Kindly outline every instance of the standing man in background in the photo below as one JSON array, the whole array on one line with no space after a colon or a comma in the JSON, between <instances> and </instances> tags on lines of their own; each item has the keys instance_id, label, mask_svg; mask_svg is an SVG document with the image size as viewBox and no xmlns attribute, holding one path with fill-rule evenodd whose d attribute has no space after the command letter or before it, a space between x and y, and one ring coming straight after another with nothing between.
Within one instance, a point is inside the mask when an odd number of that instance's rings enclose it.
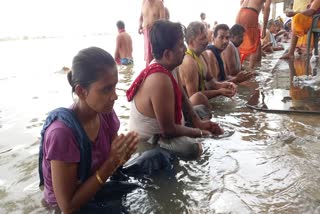
<instances>
[{"instance_id":1,"label":"standing man in background","mask_svg":"<svg viewBox=\"0 0 320 214\"><path fill-rule=\"evenodd\" d=\"M150 65L149 64L153 59L151 45L149 37L149 33L152 26L155 21L161 19L165 19L165 9L162 0L143 0L140 18L139 21L139 28L138 30L139 34L143 33L144 37L144 58L146 62L146 66Z\"/></svg>"},{"instance_id":2,"label":"standing man in background","mask_svg":"<svg viewBox=\"0 0 320 214\"><path fill-rule=\"evenodd\" d=\"M132 51L133 50L132 45L132 41L131 37L125 30L125 26L124 22L120 20L116 23L118 30L119 33L116 39L116 47L114 57L117 64L122 65L128 65L133 64Z\"/></svg>"},{"instance_id":3,"label":"standing man in background","mask_svg":"<svg viewBox=\"0 0 320 214\"><path fill-rule=\"evenodd\" d=\"M262 38L264 38L266 34L266 29L269 17L270 11L271 0L240 0L241 8L238 14L236 19L236 23L242 25L245 29L244 40L240 47L241 63L249 56L249 69L253 69L257 63L261 61L261 50L260 31L258 18L261 11L263 8L263 19L262 34Z\"/></svg>"},{"instance_id":4,"label":"standing man in background","mask_svg":"<svg viewBox=\"0 0 320 214\"><path fill-rule=\"evenodd\" d=\"M309 30L312 26L313 15L318 14L320 14L320 0L311 0L310 4L307 7L307 9L300 11L289 11L285 14L289 17L293 17L292 20L292 35L290 47L288 53L284 54L280 59L285 59L294 58L294 53L298 40L298 38L303 36L308 33ZM320 27L319 21L317 27Z\"/></svg>"},{"instance_id":5,"label":"standing man in background","mask_svg":"<svg viewBox=\"0 0 320 214\"><path fill-rule=\"evenodd\" d=\"M201 21L204 26L205 26L205 30L207 31L209 27L208 28L208 24L205 20L206 18L206 14L202 12L200 15Z\"/></svg>"}]
</instances>

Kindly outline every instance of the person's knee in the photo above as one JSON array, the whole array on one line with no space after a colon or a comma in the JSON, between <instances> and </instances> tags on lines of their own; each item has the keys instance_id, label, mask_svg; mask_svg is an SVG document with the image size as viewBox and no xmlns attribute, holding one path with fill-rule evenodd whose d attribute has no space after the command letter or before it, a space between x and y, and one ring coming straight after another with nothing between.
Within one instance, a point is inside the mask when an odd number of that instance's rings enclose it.
<instances>
[{"instance_id":1,"label":"person's knee","mask_svg":"<svg viewBox=\"0 0 320 214\"><path fill-rule=\"evenodd\" d=\"M189 137L183 136L184 137L180 137L171 139L166 139L160 138L159 142L158 143L160 147L169 151L181 158L187 160L194 160L198 158L199 158L203 151L201 143L197 142L197 140Z\"/></svg>"},{"instance_id":2,"label":"person's knee","mask_svg":"<svg viewBox=\"0 0 320 214\"><path fill-rule=\"evenodd\" d=\"M190 102L191 102L192 106L198 105L202 105L200 104L207 106L205 107L209 107L210 106L208 98L201 92L198 92L196 93L189 98Z\"/></svg>"},{"instance_id":3,"label":"person's knee","mask_svg":"<svg viewBox=\"0 0 320 214\"><path fill-rule=\"evenodd\" d=\"M203 151L202 144L198 142L196 143L194 143L188 146L189 148L185 150L185 152L180 154L180 158L181 157L187 160L193 160L198 159L201 155Z\"/></svg>"}]
</instances>

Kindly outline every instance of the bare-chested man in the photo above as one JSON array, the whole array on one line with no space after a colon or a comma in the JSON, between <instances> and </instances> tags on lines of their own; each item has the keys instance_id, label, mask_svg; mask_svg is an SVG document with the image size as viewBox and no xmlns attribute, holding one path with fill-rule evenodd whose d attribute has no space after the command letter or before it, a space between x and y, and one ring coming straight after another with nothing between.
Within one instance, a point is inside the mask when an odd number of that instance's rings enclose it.
<instances>
[{"instance_id":1,"label":"bare-chested man","mask_svg":"<svg viewBox=\"0 0 320 214\"><path fill-rule=\"evenodd\" d=\"M236 86L232 83L222 83L218 82L212 77L208 68L207 63L205 59L202 54L206 48L208 43L207 32L204 25L200 22L195 21L189 24L187 28L186 36L186 40L188 45L187 51L182 63L179 67L179 75L181 79L181 82L188 96L190 101L193 106L200 105L208 106L208 99L221 95L231 97L236 93Z\"/></svg>"},{"instance_id":2,"label":"bare-chested man","mask_svg":"<svg viewBox=\"0 0 320 214\"><path fill-rule=\"evenodd\" d=\"M234 81L232 82L239 83L245 81L249 79L253 76L253 72L248 72L242 71L242 64L241 66L240 56L238 48L242 43L245 30L241 25L237 24L236 24L230 28L230 40L228 46L222 51L221 56L223 60L225 71L226 76L227 75L228 79ZM220 47L221 41L219 37L219 32L217 32L215 43L215 47L216 46ZM221 31L220 34L221 36Z\"/></svg>"},{"instance_id":3,"label":"bare-chested man","mask_svg":"<svg viewBox=\"0 0 320 214\"><path fill-rule=\"evenodd\" d=\"M117 63L117 64L124 65L128 65L133 64L132 51L133 50L132 45L132 41L131 37L125 30L125 25L123 21L118 21L117 24L118 31L119 33L116 39L116 46L115 53L114 57Z\"/></svg>"},{"instance_id":4,"label":"bare-chested man","mask_svg":"<svg viewBox=\"0 0 320 214\"><path fill-rule=\"evenodd\" d=\"M155 60L148 65L136 78L126 93L128 100L132 102L131 107L129 125L129 130L135 130L139 135L141 145L150 138L155 135L161 135L161 138L166 137L165 142L159 140L157 142L161 148L169 150L181 157L188 158L200 156L202 150L200 144L191 138L201 137L211 134L220 134L224 131L217 124L207 120L200 120L193 110L188 99L182 91L180 86L178 77L175 68L181 64L186 50L184 43L184 31L181 24L163 20L157 20L152 27L150 33L150 38L153 50ZM190 118L194 128L185 126L185 119ZM182 108L184 112L185 117L183 117Z\"/></svg>"},{"instance_id":5,"label":"bare-chested man","mask_svg":"<svg viewBox=\"0 0 320 214\"><path fill-rule=\"evenodd\" d=\"M208 30L209 26L208 28L208 24L205 20L206 18L206 14L202 12L200 15L201 22L204 24L206 30Z\"/></svg>"},{"instance_id":6,"label":"bare-chested man","mask_svg":"<svg viewBox=\"0 0 320 214\"><path fill-rule=\"evenodd\" d=\"M235 83L239 83L247 80L251 78L252 77L252 73L251 72L245 73L247 72L241 72L234 76L228 75L229 74L225 71L225 67L226 67L222 58L221 53L228 47L229 43L229 27L225 24L221 24L217 25L213 34L213 45L211 45L207 46L207 50L205 56L208 63L210 67L210 71L212 76L219 81L226 81Z\"/></svg>"},{"instance_id":7,"label":"bare-chested man","mask_svg":"<svg viewBox=\"0 0 320 214\"><path fill-rule=\"evenodd\" d=\"M261 52L260 31L258 19L260 13L263 8L263 19L262 34L262 38L264 38L266 34L266 30L267 24L269 18L270 10L271 0L240 0L241 8L238 14L236 19L236 23L242 25L245 29L244 40L240 47L241 62L249 56L250 56L249 61L249 69L253 69L257 63L257 62L261 61Z\"/></svg>"},{"instance_id":8,"label":"bare-chested man","mask_svg":"<svg viewBox=\"0 0 320 214\"><path fill-rule=\"evenodd\" d=\"M149 35L150 30L154 22L159 19L165 19L165 11L164 6L162 0L143 0L140 18L139 23L140 21L139 27L139 31L138 29L139 34L143 33L144 35L144 58L146 62L146 66L147 65L151 62L153 58Z\"/></svg>"},{"instance_id":9,"label":"bare-chested man","mask_svg":"<svg viewBox=\"0 0 320 214\"><path fill-rule=\"evenodd\" d=\"M225 71L227 75L234 76L236 76L240 71L241 73L242 67L240 58L240 54L238 48L241 44L242 44L245 30L244 27L238 24L236 24L230 28L230 39L229 43L227 47L221 54L225 67Z\"/></svg>"}]
</instances>

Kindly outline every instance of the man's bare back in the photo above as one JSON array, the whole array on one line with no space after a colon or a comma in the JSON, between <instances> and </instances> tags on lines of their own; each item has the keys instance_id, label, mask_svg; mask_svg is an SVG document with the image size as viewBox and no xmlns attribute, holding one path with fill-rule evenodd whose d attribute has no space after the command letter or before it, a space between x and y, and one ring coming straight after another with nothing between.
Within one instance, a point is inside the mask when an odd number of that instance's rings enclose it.
<instances>
[{"instance_id":1,"label":"man's bare back","mask_svg":"<svg viewBox=\"0 0 320 214\"><path fill-rule=\"evenodd\" d=\"M163 3L161 0L144 0L142 5L141 14L142 28L150 28L155 21L159 19L164 19L165 17L165 11Z\"/></svg>"},{"instance_id":2,"label":"man's bare back","mask_svg":"<svg viewBox=\"0 0 320 214\"><path fill-rule=\"evenodd\" d=\"M244 7L251 8L255 9L259 14L261 10L262 9L265 2L265 0L242 0L241 3L241 7L244 8Z\"/></svg>"},{"instance_id":3,"label":"man's bare back","mask_svg":"<svg viewBox=\"0 0 320 214\"><path fill-rule=\"evenodd\" d=\"M132 40L130 35L126 32L121 32L117 37L117 44L119 56L121 58L132 58Z\"/></svg>"}]
</instances>

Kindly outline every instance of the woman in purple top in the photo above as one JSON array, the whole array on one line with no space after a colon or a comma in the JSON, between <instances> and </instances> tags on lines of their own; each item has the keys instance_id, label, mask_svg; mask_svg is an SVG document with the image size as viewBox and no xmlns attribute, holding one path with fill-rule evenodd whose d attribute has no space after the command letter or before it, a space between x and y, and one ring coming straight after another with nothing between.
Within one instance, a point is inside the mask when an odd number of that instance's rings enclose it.
<instances>
[{"instance_id":1,"label":"woman in purple top","mask_svg":"<svg viewBox=\"0 0 320 214\"><path fill-rule=\"evenodd\" d=\"M73 59L72 70L68 74L68 80L72 88L72 92L77 95L77 99L71 107L71 109L90 143L91 153L91 157L88 176L84 181L79 182L79 164L83 150L80 149L78 139L74 131L63 122L63 120L56 119L47 127L44 133L41 150L43 155L42 162L42 172L44 183L44 197L47 203L53 206L58 206L63 213L72 213L80 208L93 198L96 193L100 190L105 182L119 166L123 165L130 157L136 149L138 138L136 133L131 132L126 135L117 135L120 124L116 114L113 109L114 102L117 98L116 91L116 85L118 81L118 74L116 64L111 55L100 48L92 47L80 51Z\"/></svg>"}]
</instances>

